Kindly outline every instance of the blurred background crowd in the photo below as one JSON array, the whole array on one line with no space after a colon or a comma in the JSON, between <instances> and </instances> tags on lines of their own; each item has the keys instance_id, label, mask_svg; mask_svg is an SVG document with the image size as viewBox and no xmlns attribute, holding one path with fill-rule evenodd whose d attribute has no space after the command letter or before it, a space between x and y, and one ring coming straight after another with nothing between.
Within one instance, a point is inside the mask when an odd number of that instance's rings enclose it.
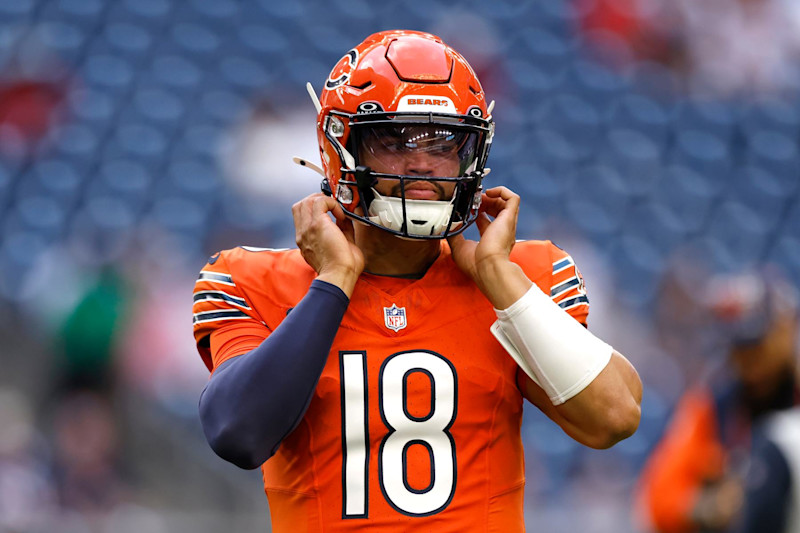
<instances>
[{"instance_id":1,"label":"blurred background crowd","mask_svg":"<svg viewBox=\"0 0 800 533\"><path fill-rule=\"evenodd\" d=\"M331 67L348 49L372 32L395 27L431 31L462 52L478 73L495 108L497 128L486 185L506 184L523 196L519 238L549 238L569 251L583 271L592 305L590 328L630 357L645 383L641 426L636 435L607 452L582 448L534 410L527 411L523 434L527 451L526 513L533 531L637 532L647 525L633 510L640 474L683 393L727 363L725 329L716 328L707 293L721 273L765 270L792 286L800 282L800 3L793 0L389 0L8 0L0 2L0 481L0 532L169 532L268 531L267 507L258 473L240 471L215 457L202 438L195 405L208 374L193 348L190 298L196 274L212 252L242 244L266 247L294 246L290 204L319 189L318 175L291 164L291 155L317 160L314 109L303 87L308 80L319 90Z\"/></svg>"}]
</instances>

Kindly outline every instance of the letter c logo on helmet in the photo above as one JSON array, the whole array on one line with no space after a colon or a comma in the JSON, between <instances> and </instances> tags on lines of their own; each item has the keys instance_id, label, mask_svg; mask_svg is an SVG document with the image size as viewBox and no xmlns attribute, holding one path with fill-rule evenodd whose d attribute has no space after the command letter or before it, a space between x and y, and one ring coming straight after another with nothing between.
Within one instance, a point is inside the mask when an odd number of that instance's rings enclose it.
<instances>
[{"instance_id":1,"label":"letter c logo on helmet","mask_svg":"<svg viewBox=\"0 0 800 533\"><path fill-rule=\"evenodd\" d=\"M477 218L486 163L494 131L492 116L480 83L467 61L438 37L427 33L402 30L375 33L343 56L333 68L320 95L317 133L326 185L348 216L405 238L441 239L461 232ZM370 168L365 148L377 139L385 150L397 154L413 154L417 151L450 150L453 160L445 174L428 175L391 168ZM406 192L420 181L444 183L453 188L453 197L434 200L407 198ZM379 180L393 180L392 195L379 194L375 187Z\"/></svg>"},{"instance_id":2,"label":"letter c logo on helmet","mask_svg":"<svg viewBox=\"0 0 800 533\"><path fill-rule=\"evenodd\" d=\"M351 73L357 62L358 58L358 52L356 49L352 49L343 56L332 70L325 84L325 89L329 90L334 89L346 83L350 78Z\"/></svg>"}]
</instances>

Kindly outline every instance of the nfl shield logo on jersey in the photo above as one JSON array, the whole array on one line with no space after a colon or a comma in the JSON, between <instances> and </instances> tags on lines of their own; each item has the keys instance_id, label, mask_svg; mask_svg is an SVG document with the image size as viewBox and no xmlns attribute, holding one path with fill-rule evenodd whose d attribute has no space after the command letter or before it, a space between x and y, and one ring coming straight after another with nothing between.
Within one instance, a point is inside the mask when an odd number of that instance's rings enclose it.
<instances>
[{"instance_id":1,"label":"nfl shield logo on jersey","mask_svg":"<svg viewBox=\"0 0 800 533\"><path fill-rule=\"evenodd\" d=\"M399 309L394 303L391 308L383 307L386 327L395 331L396 332L406 327L407 324L406 319L406 312L405 307Z\"/></svg>"}]
</instances>

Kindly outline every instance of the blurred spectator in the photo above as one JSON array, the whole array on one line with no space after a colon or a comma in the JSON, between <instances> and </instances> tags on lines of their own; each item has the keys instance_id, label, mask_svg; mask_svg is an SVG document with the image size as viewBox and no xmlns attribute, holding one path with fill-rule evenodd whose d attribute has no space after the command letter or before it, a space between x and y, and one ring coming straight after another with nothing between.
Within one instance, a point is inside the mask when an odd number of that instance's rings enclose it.
<instances>
[{"instance_id":1,"label":"blurred spectator","mask_svg":"<svg viewBox=\"0 0 800 533\"><path fill-rule=\"evenodd\" d=\"M0 472L0 532L8 533L45 531L56 510L56 501L36 431L34 425L32 407L25 397L15 390L5 388L0 390Z\"/></svg>"},{"instance_id":2,"label":"blurred spectator","mask_svg":"<svg viewBox=\"0 0 800 533\"><path fill-rule=\"evenodd\" d=\"M682 78L689 91L724 96L749 96L766 93L778 93L797 88L800 78L797 64L800 57L800 9L796 1L788 0L574 0L581 13L581 28L589 45L603 57L624 66L633 61L654 61L668 66Z\"/></svg>"},{"instance_id":3,"label":"blurred spectator","mask_svg":"<svg viewBox=\"0 0 800 533\"><path fill-rule=\"evenodd\" d=\"M706 383L699 384L687 392L679 402L670 425L648 462L641 478L639 511L644 522L654 530L663 532L704 531L725 531L732 525L741 509L743 495L742 476L751 441L751 427L763 416L781 409L786 409L800 402L800 381L797 374L798 301L795 291L774 272L766 270L762 272L723 276L712 280L703 298L729 342L728 365Z\"/></svg>"},{"instance_id":4,"label":"blurred spectator","mask_svg":"<svg viewBox=\"0 0 800 533\"><path fill-rule=\"evenodd\" d=\"M679 46L666 29L675 25L675 21L670 19L676 14L661 8L660 0L574 0L575 8L580 15L579 19L580 29L586 44L593 54L617 67L626 67L634 61L649 60L656 61L680 70L684 61Z\"/></svg>"},{"instance_id":5,"label":"blurred spectator","mask_svg":"<svg viewBox=\"0 0 800 533\"><path fill-rule=\"evenodd\" d=\"M59 502L63 512L74 512L88 522L88 531L103 531L102 524L116 507L128 499L128 491L120 466L120 443L117 428L110 404L99 394L88 392L77 392L69 395L63 399L55 413L54 426L54 476Z\"/></svg>"},{"instance_id":6,"label":"blurred spectator","mask_svg":"<svg viewBox=\"0 0 800 533\"><path fill-rule=\"evenodd\" d=\"M0 155L15 157L28 155L46 135L52 126L64 117L63 108L71 83L71 74L62 61L47 44L48 39L47 30L42 27L22 27L13 28L5 27L0 44Z\"/></svg>"},{"instance_id":7,"label":"blurred spectator","mask_svg":"<svg viewBox=\"0 0 800 533\"><path fill-rule=\"evenodd\" d=\"M689 79L693 88L710 91L719 95L750 95L783 91L796 85L797 63L800 58L800 21L795 2L791 0L707 0L700 2L693 0L681 0L673 4L678 10L680 26L673 29L685 49Z\"/></svg>"},{"instance_id":8,"label":"blurred spectator","mask_svg":"<svg viewBox=\"0 0 800 533\"><path fill-rule=\"evenodd\" d=\"M299 105L276 106L265 99L255 103L247 116L234 128L222 147L222 162L223 170L233 186L241 192L245 200L260 204L262 211L265 203L272 208L282 204L287 210L279 215L286 215L291 204L299 198L318 190L317 177L306 169L293 163L292 156L299 156L313 161L318 151L315 135L307 133L316 121L312 102L306 99ZM304 93L298 97L306 97Z\"/></svg>"},{"instance_id":9,"label":"blurred spectator","mask_svg":"<svg viewBox=\"0 0 800 533\"><path fill-rule=\"evenodd\" d=\"M745 482L745 502L741 520L735 529L735 533L794 533L800 531L800 493L797 488L800 481L800 408L796 408L773 415L761 429L754 435L753 450Z\"/></svg>"},{"instance_id":10,"label":"blurred spectator","mask_svg":"<svg viewBox=\"0 0 800 533\"><path fill-rule=\"evenodd\" d=\"M115 354L117 335L129 296L123 279L113 267L107 266L99 272L94 284L90 286L66 318L61 328L60 334L63 349L62 384L66 389L81 388L109 391L113 388L113 378L112 367Z\"/></svg>"}]
</instances>

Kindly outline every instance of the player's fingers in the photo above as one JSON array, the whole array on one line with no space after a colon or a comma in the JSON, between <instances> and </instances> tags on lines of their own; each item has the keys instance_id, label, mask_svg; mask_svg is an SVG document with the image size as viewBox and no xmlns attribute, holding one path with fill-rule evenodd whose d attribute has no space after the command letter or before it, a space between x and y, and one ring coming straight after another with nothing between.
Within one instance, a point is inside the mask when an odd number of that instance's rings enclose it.
<instances>
[{"instance_id":1,"label":"player's fingers","mask_svg":"<svg viewBox=\"0 0 800 533\"><path fill-rule=\"evenodd\" d=\"M352 220L346 217L342 211L342 218L337 217L336 222L337 227L340 229L348 241L353 244L355 243L355 239L354 228Z\"/></svg>"},{"instance_id":2,"label":"player's fingers","mask_svg":"<svg viewBox=\"0 0 800 533\"><path fill-rule=\"evenodd\" d=\"M460 249L464 246L466 240L463 234L459 234L452 236L448 237L447 240L453 254L458 254Z\"/></svg>"},{"instance_id":3,"label":"player's fingers","mask_svg":"<svg viewBox=\"0 0 800 533\"><path fill-rule=\"evenodd\" d=\"M502 211L508 211L514 215L518 212L520 204L520 196L504 187L497 187L486 192L486 198L482 205L483 211L496 218Z\"/></svg>"},{"instance_id":4,"label":"player's fingers","mask_svg":"<svg viewBox=\"0 0 800 533\"><path fill-rule=\"evenodd\" d=\"M476 220L476 224L478 228L479 233L482 237L485 231L491 223L489 216L485 212L481 212Z\"/></svg>"}]
</instances>

